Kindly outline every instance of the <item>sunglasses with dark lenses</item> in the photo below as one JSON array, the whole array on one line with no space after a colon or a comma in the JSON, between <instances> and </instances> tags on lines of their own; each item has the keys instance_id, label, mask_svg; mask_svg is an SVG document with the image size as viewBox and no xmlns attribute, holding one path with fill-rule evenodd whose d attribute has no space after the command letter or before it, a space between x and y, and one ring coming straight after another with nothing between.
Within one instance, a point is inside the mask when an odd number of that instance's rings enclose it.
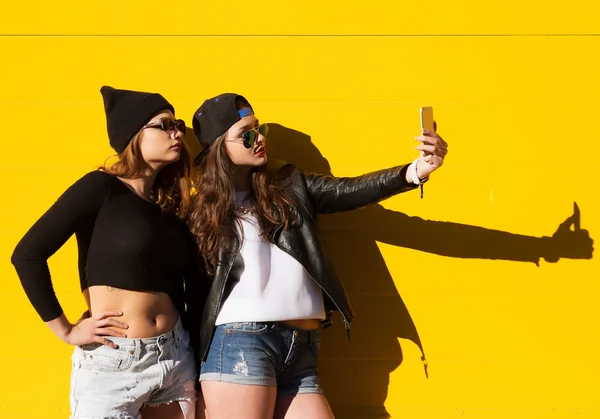
<instances>
[{"instance_id":1,"label":"sunglasses with dark lenses","mask_svg":"<svg viewBox=\"0 0 600 419\"><path fill-rule=\"evenodd\" d=\"M259 135L263 136L264 140L268 139L268 133L269 129L266 123L247 131L242 134L243 144L245 148L249 149L253 147L257 140Z\"/></svg>"},{"instance_id":2,"label":"sunglasses with dark lenses","mask_svg":"<svg viewBox=\"0 0 600 419\"><path fill-rule=\"evenodd\" d=\"M186 132L186 125L184 121L180 119L174 120L166 117L160 119L158 123L154 124L150 124L143 127L145 128L155 128L160 129L164 131L170 131L175 129L183 134L187 133Z\"/></svg>"}]
</instances>

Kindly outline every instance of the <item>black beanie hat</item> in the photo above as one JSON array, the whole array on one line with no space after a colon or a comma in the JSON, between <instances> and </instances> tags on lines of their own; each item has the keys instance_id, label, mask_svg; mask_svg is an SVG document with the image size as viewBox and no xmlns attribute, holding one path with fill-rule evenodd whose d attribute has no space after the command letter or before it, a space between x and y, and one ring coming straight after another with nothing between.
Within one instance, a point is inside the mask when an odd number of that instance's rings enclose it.
<instances>
[{"instance_id":1,"label":"black beanie hat","mask_svg":"<svg viewBox=\"0 0 600 419\"><path fill-rule=\"evenodd\" d=\"M206 100L194 114L192 123L196 137L204 148L208 147L211 143L224 133L244 116L253 112L241 112L237 109L236 102L239 98L243 103L247 103L251 111L252 109L247 100L241 95L230 93L226 93Z\"/></svg>"},{"instance_id":2,"label":"black beanie hat","mask_svg":"<svg viewBox=\"0 0 600 419\"><path fill-rule=\"evenodd\" d=\"M109 86L103 86L100 90L103 97L107 123L107 128L110 144L119 154L126 148L133 137L148 121L160 111L167 109L174 113L174 108L162 95L155 93L150 93L127 90L116 89Z\"/></svg>"}]
</instances>

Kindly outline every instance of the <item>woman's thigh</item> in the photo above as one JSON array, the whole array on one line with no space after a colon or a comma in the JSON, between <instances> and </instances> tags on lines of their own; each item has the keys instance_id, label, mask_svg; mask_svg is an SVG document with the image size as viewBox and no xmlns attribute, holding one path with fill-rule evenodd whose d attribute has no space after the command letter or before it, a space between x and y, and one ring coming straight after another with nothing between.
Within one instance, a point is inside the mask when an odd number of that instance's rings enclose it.
<instances>
[{"instance_id":1,"label":"woman's thigh","mask_svg":"<svg viewBox=\"0 0 600 419\"><path fill-rule=\"evenodd\" d=\"M233 418L256 419L269 419L273 418L277 391L275 387L245 384L236 384L224 382L212 381L205 381L201 383L202 389L202 393L206 407L207 418L212 419L228 419Z\"/></svg>"},{"instance_id":2,"label":"woman's thigh","mask_svg":"<svg viewBox=\"0 0 600 419\"><path fill-rule=\"evenodd\" d=\"M317 419L332 419L334 417L327 400L323 394L298 394L291 396L281 396L277 397L274 419L302 419L306 418Z\"/></svg>"},{"instance_id":3,"label":"woman's thigh","mask_svg":"<svg viewBox=\"0 0 600 419\"><path fill-rule=\"evenodd\" d=\"M195 408L195 401L184 401L182 402L173 402L168 404L164 404L156 406L144 406L140 411L142 419L198 419L194 414Z\"/></svg>"}]
</instances>

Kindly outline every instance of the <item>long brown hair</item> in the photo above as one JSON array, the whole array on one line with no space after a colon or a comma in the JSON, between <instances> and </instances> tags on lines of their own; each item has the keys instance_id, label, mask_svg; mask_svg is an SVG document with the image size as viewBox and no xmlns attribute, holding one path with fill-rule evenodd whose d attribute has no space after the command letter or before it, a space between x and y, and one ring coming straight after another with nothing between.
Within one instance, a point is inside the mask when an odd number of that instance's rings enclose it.
<instances>
[{"instance_id":1,"label":"long brown hair","mask_svg":"<svg viewBox=\"0 0 600 419\"><path fill-rule=\"evenodd\" d=\"M208 272L213 274L219 261L219 250L226 246L228 236L236 241L236 249L226 249L237 252L242 240L235 226L239 219L235 211L235 184L236 166L230 158L225 145L225 133L214 141L196 159L196 166L192 173L194 192L188 214L188 225L198 244L200 252L205 260ZM276 176L263 165L251 171L252 193L255 203L254 214L258 222L261 238L272 241L275 230L280 226L287 229L293 222L293 204L290 198L286 196L278 186Z\"/></svg>"},{"instance_id":2,"label":"long brown hair","mask_svg":"<svg viewBox=\"0 0 600 419\"><path fill-rule=\"evenodd\" d=\"M189 211L190 201L190 158L185 148L182 146L179 160L164 167L158 172L152 190L151 198L165 213L181 215ZM132 139L126 148L116 156L119 160L109 165L107 161L98 169L111 175L127 179L137 179L143 177L148 169L147 163L143 160L140 145L142 131L139 131Z\"/></svg>"}]
</instances>

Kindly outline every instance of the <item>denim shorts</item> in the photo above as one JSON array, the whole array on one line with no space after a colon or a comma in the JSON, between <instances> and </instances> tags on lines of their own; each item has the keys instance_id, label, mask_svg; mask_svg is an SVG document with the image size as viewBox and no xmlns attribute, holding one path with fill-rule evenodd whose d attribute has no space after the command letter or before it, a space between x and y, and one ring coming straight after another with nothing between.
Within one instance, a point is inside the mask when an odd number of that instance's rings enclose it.
<instances>
[{"instance_id":1,"label":"denim shorts","mask_svg":"<svg viewBox=\"0 0 600 419\"><path fill-rule=\"evenodd\" d=\"M281 323L253 322L229 323L217 326L207 357L201 368L200 381L218 381L230 383L277 387L278 395L290 395L312 393L323 394L318 373L317 363L320 350L320 335L318 330L302 330L289 327Z\"/></svg>"},{"instance_id":2,"label":"denim shorts","mask_svg":"<svg viewBox=\"0 0 600 419\"><path fill-rule=\"evenodd\" d=\"M172 330L158 337L138 339L107 337L118 345L117 349L98 344L89 344L76 347L72 357L72 368L70 397L71 419L99 419L112 418L137 419L141 417L139 412L143 405L153 406L166 403L179 402L186 419L194 418L195 411L197 370L188 332L182 328L180 319Z\"/></svg>"}]
</instances>

